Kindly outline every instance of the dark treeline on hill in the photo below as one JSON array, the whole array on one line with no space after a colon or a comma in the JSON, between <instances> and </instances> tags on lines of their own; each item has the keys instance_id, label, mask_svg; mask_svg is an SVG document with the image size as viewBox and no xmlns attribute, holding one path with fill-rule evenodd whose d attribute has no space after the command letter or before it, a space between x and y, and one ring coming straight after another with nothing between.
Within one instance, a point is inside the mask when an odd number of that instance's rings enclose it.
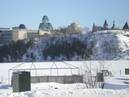
<instances>
[{"instance_id":1,"label":"dark treeline on hill","mask_svg":"<svg viewBox=\"0 0 129 97\"><path fill-rule=\"evenodd\" d=\"M45 60L49 57L51 57L51 60L55 60L61 58L63 58L60 60L72 60L72 57L73 59L76 55L77 56L82 59L84 58L84 57L88 59L92 53L92 50L86 47L88 46L85 44L77 38L75 38L71 40L60 40L55 42L57 43L53 44L52 42L47 46L43 49L43 55L45 59Z\"/></svg>"},{"instance_id":2,"label":"dark treeline on hill","mask_svg":"<svg viewBox=\"0 0 129 97\"><path fill-rule=\"evenodd\" d=\"M31 46L32 42L33 41L28 41L28 42L21 40L20 40L16 42L12 42L9 44L7 44L1 47L0 48L0 62L16 62L20 61L24 53L26 53L27 49Z\"/></svg>"}]
</instances>

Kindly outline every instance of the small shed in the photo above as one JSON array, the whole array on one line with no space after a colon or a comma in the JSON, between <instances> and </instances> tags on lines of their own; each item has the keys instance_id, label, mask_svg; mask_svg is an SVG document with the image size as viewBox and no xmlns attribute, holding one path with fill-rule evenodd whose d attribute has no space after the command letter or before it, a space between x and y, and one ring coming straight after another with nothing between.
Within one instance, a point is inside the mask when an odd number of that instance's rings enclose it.
<instances>
[{"instance_id":1,"label":"small shed","mask_svg":"<svg viewBox=\"0 0 129 97\"><path fill-rule=\"evenodd\" d=\"M125 75L129 75L129 68L125 68Z\"/></svg>"},{"instance_id":2,"label":"small shed","mask_svg":"<svg viewBox=\"0 0 129 97\"><path fill-rule=\"evenodd\" d=\"M30 82L31 84L30 79L31 81L30 76L30 72L20 71L18 72L13 72L12 77L11 84L13 88L13 92L17 92L30 91L31 90L31 86Z\"/></svg>"},{"instance_id":3,"label":"small shed","mask_svg":"<svg viewBox=\"0 0 129 97\"><path fill-rule=\"evenodd\" d=\"M97 82L104 82L104 78L103 73L97 73Z\"/></svg>"}]
</instances>

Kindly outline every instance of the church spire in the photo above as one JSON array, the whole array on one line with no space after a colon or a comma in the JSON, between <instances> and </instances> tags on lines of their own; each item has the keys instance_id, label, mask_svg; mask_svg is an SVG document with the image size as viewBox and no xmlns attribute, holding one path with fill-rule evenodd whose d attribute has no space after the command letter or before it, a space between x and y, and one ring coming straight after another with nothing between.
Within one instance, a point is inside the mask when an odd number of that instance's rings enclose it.
<instances>
[{"instance_id":1,"label":"church spire","mask_svg":"<svg viewBox=\"0 0 129 97\"><path fill-rule=\"evenodd\" d=\"M92 28L92 32L96 32L97 31L95 23L94 23Z\"/></svg>"},{"instance_id":2,"label":"church spire","mask_svg":"<svg viewBox=\"0 0 129 97\"><path fill-rule=\"evenodd\" d=\"M123 27L123 30L125 30L129 29L128 23L127 21Z\"/></svg>"},{"instance_id":3,"label":"church spire","mask_svg":"<svg viewBox=\"0 0 129 97\"><path fill-rule=\"evenodd\" d=\"M49 21L48 17L47 16L43 16L42 21L42 23L48 23Z\"/></svg>"},{"instance_id":4,"label":"church spire","mask_svg":"<svg viewBox=\"0 0 129 97\"><path fill-rule=\"evenodd\" d=\"M113 25L111 29L114 30L115 28L115 21L113 21Z\"/></svg>"},{"instance_id":5,"label":"church spire","mask_svg":"<svg viewBox=\"0 0 129 97\"><path fill-rule=\"evenodd\" d=\"M104 30L107 30L108 28L108 24L106 19L103 26Z\"/></svg>"}]
</instances>

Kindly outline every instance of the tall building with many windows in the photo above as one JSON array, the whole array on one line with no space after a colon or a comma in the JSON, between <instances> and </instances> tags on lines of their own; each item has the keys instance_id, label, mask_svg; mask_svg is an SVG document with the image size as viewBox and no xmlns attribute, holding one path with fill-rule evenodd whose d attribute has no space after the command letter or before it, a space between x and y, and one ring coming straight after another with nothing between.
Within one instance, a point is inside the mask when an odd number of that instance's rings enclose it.
<instances>
[{"instance_id":1,"label":"tall building with many windows","mask_svg":"<svg viewBox=\"0 0 129 97\"><path fill-rule=\"evenodd\" d=\"M11 28L0 28L0 44L4 44L12 41L13 39L12 30L9 29Z\"/></svg>"}]
</instances>

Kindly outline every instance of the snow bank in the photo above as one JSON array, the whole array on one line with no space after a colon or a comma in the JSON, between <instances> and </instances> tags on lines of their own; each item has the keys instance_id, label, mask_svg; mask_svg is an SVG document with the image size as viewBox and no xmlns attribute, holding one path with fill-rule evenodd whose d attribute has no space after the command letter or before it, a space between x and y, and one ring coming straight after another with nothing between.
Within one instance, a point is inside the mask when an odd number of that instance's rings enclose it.
<instances>
[{"instance_id":1,"label":"snow bank","mask_svg":"<svg viewBox=\"0 0 129 97\"><path fill-rule=\"evenodd\" d=\"M16 93L12 93L12 89L11 88L7 89L0 89L0 97L128 97L129 95L129 90L117 90L101 89L86 89L84 84L67 84L63 85L65 84L49 83L41 83L39 84L33 84L32 86L32 90L27 92Z\"/></svg>"},{"instance_id":2,"label":"snow bank","mask_svg":"<svg viewBox=\"0 0 129 97\"><path fill-rule=\"evenodd\" d=\"M129 68L129 61L72 61L68 61L65 63L70 64L73 66L77 66L81 69L79 70L85 70L89 68L91 68L93 71L97 69L95 68L99 68L99 70L101 66L100 65L104 64L104 68L107 69L112 72L113 76L117 76L118 77L109 78L105 80L105 83L104 88L107 88L105 89L98 89L100 88L92 89L87 89L85 84L75 83L77 84L67 84L49 83L44 83L32 84L31 89L31 91L18 93L14 93L13 94L12 89L9 84L6 84L6 83L8 79L8 70L16 66L14 69L22 68L20 69L30 68L32 63L25 63L21 65L18 64L22 64L20 63L1 63L0 66L1 66L0 71L0 76L1 80L0 87L0 97L129 97L129 85L128 83L129 79L129 75L125 76L124 72L125 68ZM35 64L36 68L45 68L51 66L52 63L53 65L53 62L36 62L32 64ZM58 67L64 67L63 62L55 62L55 63L61 65ZM32 68L34 68L33 66ZM18 68L17 66L18 65ZM120 89L122 90L119 90Z\"/></svg>"},{"instance_id":3,"label":"snow bank","mask_svg":"<svg viewBox=\"0 0 129 97\"><path fill-rule=\"evenodd\" d=\"M106 89L129 89L129 76L120 76L116 77L112 77L106 80L105 80L104 84L105 82L104 87Z\"/></svg>"}]
</instances>

